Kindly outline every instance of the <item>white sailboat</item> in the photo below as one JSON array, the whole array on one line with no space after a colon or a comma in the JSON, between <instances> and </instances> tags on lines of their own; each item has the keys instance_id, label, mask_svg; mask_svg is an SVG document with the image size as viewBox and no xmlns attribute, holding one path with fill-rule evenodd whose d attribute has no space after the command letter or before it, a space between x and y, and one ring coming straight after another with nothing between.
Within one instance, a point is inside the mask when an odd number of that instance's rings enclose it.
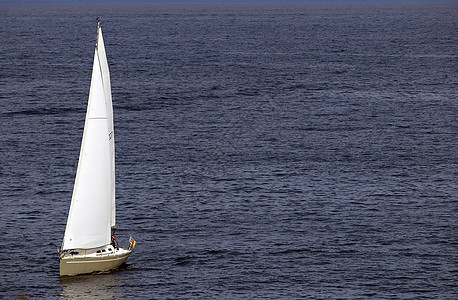
<instances>
[{"instance_id":1,"label":"white sailboat","mask_svg":"<svg viewBox=\"0 0 458 300\"><path fill-rule=\"evenodd\" d=\"M116 228L115 203L115 167L113 113L109 72L100 23L98 18L97 40L94 57L92 76L82 142L73 193L64 237L59 257L60 263L60 275L75 275L108 270L116 268L123 264L135 246L135 241L130 237L128 249L120 248L114 235Z\"/></svg>"}]
</instances>

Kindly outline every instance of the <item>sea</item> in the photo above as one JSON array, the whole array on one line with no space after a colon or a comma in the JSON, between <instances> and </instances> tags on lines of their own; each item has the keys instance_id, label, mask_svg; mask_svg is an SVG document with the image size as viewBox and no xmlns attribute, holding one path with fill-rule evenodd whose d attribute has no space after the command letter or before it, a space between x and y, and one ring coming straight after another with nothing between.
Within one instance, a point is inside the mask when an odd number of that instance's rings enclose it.
<instances>
[{"instance_id":1,"label":"sea","mask_svg":"<svg viewBox=\"0 0 458 300\"><path fill-rule=\"evenodd\" d=\"M254 3L52 2L0 2L0 299L458 299L458 3L430 1L376 2L286 2ZM58 253L66 226L82 136L96 39L97 17L101 19L111 78L115 123L117 218L119 243L126 246L131 235L138 243L124 266L115 271L60 279Z\"/></svg>"}]
</instances>

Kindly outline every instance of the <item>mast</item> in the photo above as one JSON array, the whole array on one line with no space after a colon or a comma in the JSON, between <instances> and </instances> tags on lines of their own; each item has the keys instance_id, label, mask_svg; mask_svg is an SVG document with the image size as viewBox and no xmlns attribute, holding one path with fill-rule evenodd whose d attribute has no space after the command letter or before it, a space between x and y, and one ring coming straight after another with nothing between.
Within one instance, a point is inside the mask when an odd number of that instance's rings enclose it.
<instances>
[{"instance_id":1,"label":"mast","mask_svg":"<svg viewBox=\"0 0 458 300\"><path fill-rule=\"evenodd\" d=\"M111 171L110 175L111 181L111 196L112 201L111 214L111 227L116 229L116 216L115 193L115 155L114 132L113 111L112 100L111 87L110 76L104 43L102 34L101 25L100 27L101 21L98 17L97 46L100 64L102 72L102 78L105 95L105 99L107 111L108 128L108 132L110 148L110 153L111 161L110 165Z\"/></svg>"},{"instance_id":2,"label":"mast","mask_svg":"<svg viewBox=\"0 0 458 300\"><path fill-rule=\"evenodd\" d=\"M111 88L110 75L103 38L101 27L101 21L100 17L97 17L97 39L96 48L100 63L102 78L105 94L105 98L107 110L108 130L109 139L110 143L110 157L112 158L111 165L111 194L112 203L111 214L111 226L114 230L116 227L116 216L115 193L115 155L114 132L113 112L112 101Z\"/></svg>"}]
</instances>

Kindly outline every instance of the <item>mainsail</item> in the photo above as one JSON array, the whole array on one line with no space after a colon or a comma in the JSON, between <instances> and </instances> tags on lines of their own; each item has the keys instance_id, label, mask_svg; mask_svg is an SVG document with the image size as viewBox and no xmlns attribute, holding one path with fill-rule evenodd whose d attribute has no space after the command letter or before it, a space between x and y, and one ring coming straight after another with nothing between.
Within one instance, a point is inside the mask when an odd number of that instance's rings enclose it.
<instances>
[{"instance_id":1,"label":"mainsail","mask_svg":"<svg viewBox=\"0 0 458 300\"><path fill-rule=\"evenodd\" d=\"M76 177L66 229L61 250L76 249L89 249L109 244L111 236L111 227L115 226L115 175L113 115L110 80L108 67L101 29L98 24L97 43L95 51L91 83L83 136Z\"/></svg>"}]
</instances>

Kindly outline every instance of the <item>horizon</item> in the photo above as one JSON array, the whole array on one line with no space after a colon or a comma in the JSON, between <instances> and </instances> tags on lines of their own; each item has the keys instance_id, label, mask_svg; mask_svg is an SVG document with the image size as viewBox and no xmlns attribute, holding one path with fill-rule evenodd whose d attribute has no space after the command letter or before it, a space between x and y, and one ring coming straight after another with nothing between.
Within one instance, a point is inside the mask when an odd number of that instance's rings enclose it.
<instances>
[{"instance_id":1,"label":"horizon","mask_svg":"<svg viewBox=\"0 0 458 300\"><path fill-rule=\"evenodd\" d=\"M96 1L85 0L81 1L77 0L0 0L0 4L18 4L59 3L63 4L68 3L78 4L83 3L90 3L97 4L95 3L126 4L204 4L303 4L311 3L316 4L323 4L327 3L332 4L343 4L347 3L364 4L383 4L387 3L391 4L404 3L435 3L433 4L445 3L456 4L456 1L450 0L441 0L437 1L433 0L366 0L368 1L360 0L187 0L189 1L181 0L172 0L168 1L162 0L117 0L113 1L107 0L94 0Z\"/></svg>"}]
</instances>

